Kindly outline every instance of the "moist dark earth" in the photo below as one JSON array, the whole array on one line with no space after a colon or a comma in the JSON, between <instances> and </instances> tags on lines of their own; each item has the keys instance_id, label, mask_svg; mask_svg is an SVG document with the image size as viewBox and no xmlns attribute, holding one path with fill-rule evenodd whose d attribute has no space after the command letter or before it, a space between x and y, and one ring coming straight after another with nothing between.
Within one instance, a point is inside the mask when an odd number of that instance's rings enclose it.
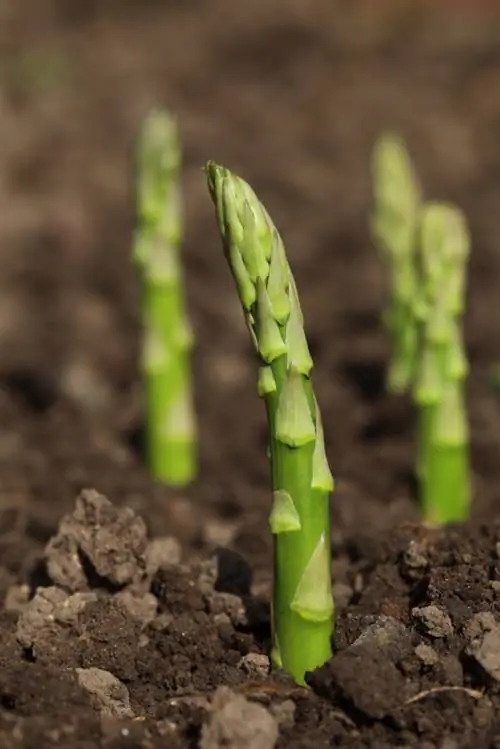
<instances>
[{"instance_id":1,"label":"moist dark earth","mask_svg":"<svg viewBox=\"0 0 500 749\"><path fill-rule=\"evenodd\" d=\"M490 386L489 369L500 360L500 15L491 5L383 2L183 0L19 0L0 3L0 742L1 749L178 749L367 748L484 749L500 747L500 399ZM221 162L251 181L284 235L299 288L316 369L315 380L336 487L332 500L335 594L338 612L332 661L308 677L309 689L297 688L284 674L268 672L270 574L269 490L264 410L255 393L255 365L219 240L201 168L208 158ZM389 347L380 321L386 282L370 238L370 151L378 134L393 129L404 135L428 197L455 201L467 212L473 240L465 332L471 368L468 390L475 503L469 525L432 532L420 527L412 474L415 420L410 402L386 396L383 377ZM143 402L137 363L140 340L139 287L129 256L134 225L132 149L141 120L152 106L167 106L177 114L184 144L183 186L186 202L185 264L190 308L196 334L195 369L201 460L199 480L185 492L165 489L151 481L142 456Z\"/></svg>"}]
</instances>

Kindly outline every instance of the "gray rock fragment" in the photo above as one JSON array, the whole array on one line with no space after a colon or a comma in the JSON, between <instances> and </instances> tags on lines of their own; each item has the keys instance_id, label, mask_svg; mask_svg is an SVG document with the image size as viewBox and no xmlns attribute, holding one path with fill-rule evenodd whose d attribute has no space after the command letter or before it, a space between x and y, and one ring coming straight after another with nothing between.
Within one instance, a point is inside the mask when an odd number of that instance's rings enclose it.
<instances>
[{"instance_id":1,"label":"gray rock fragment","mask_svg":"<svg viewBox=\"0 0 500 749\"><path fill-rule=\"evenodd\" d=\"M213 593L218 574L218 559L213 555L211 558L202 562L200 568L197 584L198 589L202 595L208 596Z\"/></svg>"},{"instance_id":2,"label":"gray rock fragment","mask_svg":"<svg viewBox=\"0 0 500 749\"><path fill-rule=\"evenodd\" d=\"M86 564L94 571L95 575L111 586L121 587L141 580L146 574L147 531L144 522L132 509L125 507L115 507L104 496L93 490L83 490L77 499L74 512L64 517L61 521L57 535L49 541L45 550L45 554L49 576L58 585L71 591L88 590L93 581L88 579Z\"/></svg>"},{"instance_id":3,"label":"gray rock fragment","mask_svg":"<svg viewBox=\"0 0 500 749\"><path fill-rule=\"evenodd\" d=\"M329 661L310 675L308 682L314 689L323 690L327 689L330 693L338 695L355 706L357 710L372 719L380 720L393 713L407 697L408 687L402 674L396 665L399 660L410 652L412 647L410 634L401 622L389 616L380 616L375 619L349 647L339 652ZM383 689L375 688L375 684L384 684ZM364 679L358 678L361 672Z\"/></svg>"},{"instance_id":4,"label":"gray rock fragment","mask_svg":"<svg viewBox=\"0 0 500 749\"><path fill-rule=\"evenodd\" d=\"M207 722L202 728L200 744L200 749L273 749L278 739L278 722L264 706L249 701L244 697L235 693L227 687L219 687L215 693L211 707L211 714Z\"/></svg>"},{"instance_id":5,"label":"gray rock fragment","mask_svg":"<svg viewBox=\"0 0 500 749\"><path fill-rule=\"evenodd\" d=\"M424 544L412 539L409 544L403 555L403 562L407 569L414 570L418 570L425 569L428 564L427 550Z\"/></svg>"},{"instance_id":6,"label":"gray rock fragment","mask_svg":"<svg viewBox=\"0 0 500 749\"><path fill-rule=\"evenodd\" d=\"M471 620L466 630L465 635L469 642L465 650L466 654L473 658L477 663L489 677L496 681L500 681L500 624L497 623L493 615L488 612L482 612L475 615Z\"/></svg>"},{"instance_id":7,"label":"gray rock fragment","mask_svg":"<svg viewBox=\"0 0 500 749\"><path fill-rule=\"evenodd\" d=\"M349 649L364 648L381 653L390 658L393 662L398 660L410 650L410 635L404 624L398 620L389 616L381 615L376 618L351 645Z\"/></svg>"},{"instance_id":8,"label":"gray rock fragment","mask_svg":"<svg viewBox=\"0 0 500 749\"><path fill-rule=\"evenodd\" d=\"M42 632L54 627L56 621L55 612L58 606L64 603L68 596L64 591L56 587L50 587L46 588L39 588L34 597L25 607L18 620L16 634L17 639L21 646L27 649L32 647L39 638Z\"/></svg>"},{"instance_id":9,"label":"gray rock fragment","mask_svg":"<svg viewBox=\"0 0 500 749\"><path fill-rule=\"evenodd\" d=\"M155 596L149 592L142 595L136 595L127 589L116 594L115 599L124 606L133 618L140 622L143 627L147 626L156 617L158 602Z\"/></svg>"},{"instance_id":10,"label":"gray rock fragment","mask_svg":"<svg viewBox=\"0 0 500 749\"><path fill-rule=\"evenodd\" d=\"M26 604L18 620L16 635L18 642L25 648L33 647L38 640L50 631L55 632L58 626L69 626L75 623L79 615L88 603L97 600L97 596L94 592L80 593L69 596L63 589L53 586L46 588L38 588L34 598Z\"/></svg>"},{"instance_id":11,"label":"gray rock fragment","mask_svg":"<svg viewBox=\"0 0 500 749\"><path fill-rule=\"evenodd\" d=\"M30 598L30 589L28 585L10 585L5 593L4 607L6 611L12 611L17 613L21 613L29 602Z\"/></svg>"},{"instance_id":12,"label":"gray rock fragment","mask_svg":"<svg viewBox=\"0 0 500 749\"><path fill-rule=\"evenodd\" d=\"M474 615L469 621L465 629L464 634L467 641L471 641L494 629L498 626L494 614L488 611L480 612Z\"/></svg>"},{"instance_id":13,"label":"gray rock fragment","mask_svg":"<svg viewBox=\"0 0 500 749\"><path fill-rule=\"evenodd\" d=\"M275 703L271 705L270 710L271 714L276 718L280 729L286 730L292 728L295 722L295 718L296 706L293 700L288 699L280 703Z\"/></svg>"},{"instance_id":14,"label":"gray rock fragment","mask_svg":"<svg viewBox=\"0 0 500 749\"><path fill-rule=\"evenodd\" d=\"M88 669L77 668L76 671L79 684L90 696L95 708L98 709L102 716L113 716L121 718L133 718L133 712L130 706L130 702L128 690L124 684L108 671L97 668L86 668Z\"/></svg>"},{"instance_id":15,"label":"gray rock fragment","mask_svg":"<svg viewBox=\"0 0 500 749\"><path fill-rule=\"evenodd\" d=\"M207 598L208 607L211 614L216 615L226 614L231 622L235 627L247 624L247 618L245 608L242 599L238 596L229 593L215 592Z\"/></svg>"},{"instance_id":16,"label":"gray rock fragment","mask_svg":"<svg viewBox=\"0 0 500 749\"><path fill-rule=\"evenodd\" d=\"M78 592L67 597L56 609L54 613L56 621L62 624L71 625L77 621L79 615L89 603L95 602L98 597L96 593L91 591L86 592Z\"/></svg>"},{"instance_id":17,"label":"gray rock fragment","mask_svg":"<svg viewBox=\"0 0 500 749\"><path fill-rule=\"evenodd\" d=\"M414 652L417 657L423 665L430 667L437 664L440 659L438 654L431 646L421 643L417 645Z\"/></svg>"},{"instance_id":18,"label":"gray rock fragment","mask_svg":"<svg viewBox=\"0 0 500 749\"><path fill-rule=\"evenodd\" d=\"M146 550L146 563L147 573L149 577L153 577L161 567L171 565L177 565L180 563L182 554L181 546L178 540L171 536L156 538L150 541Z\"/></svg>"},{"instance_id":19,"label":"gray rock fragment","mask_svg":"<svg viewBox=\"0 0 500 749\"><path fill-rule=\"evenodd\" d=\"M453 633L453 626L450 618L447 612L435 605L429 605L429 606L413 608L411 613L413 618L424 632L432 637L437 639L451 636Z\"/></svg>"},{"instance_id":20,"label":"gray rock fragment","mask_svg":"<svg viewBox=\"0 0 500 749\"><path fill-rule=\"evenodd\" d=\"M335 603L336 610L340 611L346 608L350 601L354 593L353 589L347 584L341 581L337 581L333 583L332 592Z\"/></svg>"},{"instance_id":21,"label":"gray rock fragment","mask_svg":"<svg viewBox=\"0 0 500 749\"><path fill-rule=\"evenodd\" d=\"M269 674L270 666L270 661L269 657L263 654L255 653L249 653L242 657L237 666L244 671L250 676L254 678L264 678Z\"/></svg>"}]
</instances>

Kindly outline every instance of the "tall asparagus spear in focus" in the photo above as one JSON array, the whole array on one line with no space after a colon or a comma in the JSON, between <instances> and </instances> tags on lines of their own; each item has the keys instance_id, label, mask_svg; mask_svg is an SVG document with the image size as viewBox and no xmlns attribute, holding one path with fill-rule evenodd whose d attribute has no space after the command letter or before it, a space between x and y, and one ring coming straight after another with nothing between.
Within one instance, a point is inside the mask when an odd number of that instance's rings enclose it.
<instances>
[{"instance_id":1,"label":"tall asparagus spear in focus","mask_svg":"<svg viewBox=\"0 0 500 749\"><path fill-rule=\"evenodd\" d=\"M197 470L196 449L196 433L193 403L190 354L192 346L192 336L186 313L181 265L179 255L182 238L182 216L179 179L181 157L179 140L176 123L167 112L154 111L146 119L139 137L137 152L137 202L138 224L135 240L134 259L142 274L142 296L144 331L143 366L145 378L147 409L147 453L152 474L158 479L172 486L183 486L193 479Z\"/></svg>"},{"instance_id":2,"label":"tall asparagus spear in focus","mask_svg":"<svg viewBox=\"0 0 500 749\"><path fill-rule=\"evenodd\" d=\"M385 315L385 322L391 339L392 349L387 378L387 387L390 392L401 393L409 390L413 378L417 352L417 328L415 322L414 302L417 297L416 236L420 203L420 192L407 151L401 139L395 136L384 136L377 143L373 153L374 212L372 223L373 234L383 262L388 269L390 289L389 305Z\"/></svg>"},{"instance_id":3,"label":"tall asparagus spear in focus","mask_svg":"<svg viewBox=\"0 0 500 749\"><path fill-rule=\"evenodd\" d=\"M260 364L258 390L265 401L268 420L273 496L270 526L274 536L273 663L289 672L298 683L304 683L305 673L323 664L331 655L334 608L331 589L331 557L329 495L333 489L333 479L326 459L321 419L311 382L313 363L307 344L298 294L281 238L267 212L248 184L225 168L209 162L206 168L209 190L215 205L218 224L225 250Z\"/></svg>"},{"instance_id":4,"label":"tall asparagus spear in focus","mask_svg":"<svg viewBox=\"0 0 500 749\"><path fill-rule=\"evenodd\" d=\"M413 396L419 409L419 473L421 501L424 522L434 526L468 519L470 501L470 490L468 428L464 394L464 384L468 368L462 340L461 319L465 305L466 268L470 245L466 223L461 211L451 206L431 202L423 207L420 240L421 247L423 312L420 327L420 356Z\"/></svg>"}]
</instances>

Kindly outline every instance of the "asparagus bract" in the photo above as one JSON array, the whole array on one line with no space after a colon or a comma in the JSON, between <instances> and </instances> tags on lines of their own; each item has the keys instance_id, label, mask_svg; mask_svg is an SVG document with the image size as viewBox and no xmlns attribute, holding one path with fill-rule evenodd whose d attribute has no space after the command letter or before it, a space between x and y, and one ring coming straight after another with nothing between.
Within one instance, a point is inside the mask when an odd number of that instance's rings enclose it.
<instances>
[{"instance_id":1,"label":"asparagus bract","mask_svg":"<svg viewBox=\"0 0 500 749\"><path fill-rule=\"evenodd\" d=\"M334 607L331 589L331 554L329 496L333 488L333 479L326 459L321 419L311 382L313 363L307 344L297 290L285 253L281 238L267 212L248 184L225 168L210 162L206 168L209 189L214 203L221 236L259 362L258 391L265 401L268 421L273 498L270 525L274 537L273 664L289 672L298 683L304 683L305 673L323 664L331 655Z\"/></svg>"},{"instance_id":2,"label":"asparagus bract","mask_svg":"<svg viewBox=\"0 0 500 749\"><path fill-rule=\"evenodd\" d=\"M196 472L196 433L193 405L190 353L192 345L192 335L186 313L181 265L179 255L182 236L182 216L179 181L180 161L180 146L175 121L165 112L153 112L144 123L137 148L137 200L138 226L135 239L134 259L142 273L144 333L143 366L145 377L147 409L147 450L151 471L156 478L170 485L181 486L192 480Z\"/></svg>"}]
</instances>

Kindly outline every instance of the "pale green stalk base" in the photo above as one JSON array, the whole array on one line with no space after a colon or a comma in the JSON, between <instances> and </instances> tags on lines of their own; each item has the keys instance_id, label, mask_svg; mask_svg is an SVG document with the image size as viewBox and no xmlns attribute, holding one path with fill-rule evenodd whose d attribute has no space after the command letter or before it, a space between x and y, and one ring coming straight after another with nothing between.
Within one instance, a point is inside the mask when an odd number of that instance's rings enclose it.
<instances>
[{"instance_id":1,"label":"pale green stalk base","mask_svg":"<svg viewBox=\"0 0 500 749\"><path fill-rule=\"evenodd\" d=\"M421 505L424 524L433 527L437 527L452 523L464 522L469 518L470 502L470 483L468 467L468 451L466 445L452 446L431 446L428 452L425 473L421 480Z\"/></svg>"},{"instance_id":2,"label":"pale green stalk base","mask_svg":"<svg viewBox=\"0 0 500 749\"><path fill-rule=\"evenodd\" d=\"M466 521L469 516L471 497L468 438L462 383L453 381L446 384L441 398L436 405L421 408L421 449L419 470L420 494L423 522L431 527Z\"/></svg>"},{"instance_id":3,"label":"pale green stalk base","mask_svg":"<svg viewBox=\"0 0 500 749\"><path fill-rule=\"evenodd\" d=\"M305 685L305 674L324 664L332 655L331 639L334 627L334 611L331 591L330 500L331 484L326 480L324 488L314 487L321 481L314 481L316 439L324 440L320 426L319 435L294 448L275 438L271 438L271 466L275 503L270 521L274 536L273 648L272 657L273 665L284 669L292 675L297 683ZM277 434L276 417L279 395L283 391L286 375L283 356L273 362L272 369L278 391L265 396L271 434ZM286 494L293 499L293 514L299 526L296 530L280 529L279 522L286 516L285 512L280 513L276 493L280 499ZM311 415L315 423L319 418L310 379L304 378L302 383Z\"/></svg>"},{"instance_id":4,"label":"pale green stalk base","mask_svg":"<svg viewBox=\"0 0 500 749\"><path fill-rule=\"evenodd\" d=\"M273 632L274 640L272 658L274 667L282 668L292 675L298 684L305 684L305 674L323 665L332 655L331 640L334 628L333 611L323 618L316 620L308 619L294 610L293 603L297 587L302 578L304 567L300 563L314 548L313 532L309 532L309 538L302 538L302 533L288 533L275 537L275 560L274 564L275 584L273 600ZM321 556L318 562L323 577L330 572L331 563L328 539L322 539L319 552ZM329 522L328 513L322 513L320 520ZM317 520L304 518L306 528L308 519L313 528Z\"/></svg>"},{"instance_id":5,"label":"pale green stalk base","mask_svg":"<svg viewBox=\"0 0 500 749\"><path fill-rule=\"evenodd\" d=\"M146 339L144 357L146 396L146 454L152 475L158 480L174 487L183 487L192 481L197 471L196 431L192 398L190 355L191 342L183 310L183 303L178 285L166 286L156 286L150 282L144 301L146 316Z\"/></svg>"},{"instance_id":6,"label":"pale green stalk base","mask_svg":"<svg viewBox=\"0 0 500 749\"><path fill-rule=\"evenodd\" d=\"M165 413L169 407L168 398L169 393L164 384L164 378L161 374L146 376L146 398L147 402L146 425L146 443L148 464L152 475L159 481L174 487L184 487L192 481L196 473L197 467L197 456L193 438L177 439L164 429L164 425L157 419L158 413Z\"/></svg>"}]
</instances>

